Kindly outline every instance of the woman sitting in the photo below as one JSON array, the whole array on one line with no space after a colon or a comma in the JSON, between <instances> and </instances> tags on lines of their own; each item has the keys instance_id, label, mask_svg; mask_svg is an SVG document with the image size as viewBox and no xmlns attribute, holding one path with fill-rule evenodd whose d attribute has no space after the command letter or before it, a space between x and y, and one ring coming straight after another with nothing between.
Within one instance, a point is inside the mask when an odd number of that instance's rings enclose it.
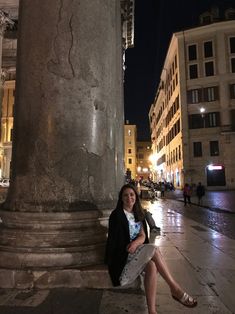
<instances>
[{"instance_id":1,"label":"woman sitting","mask_svg":"<svg viewBox=\"0 0 235 314\"><path fill-rule=\"evenodd\" d=\"M109 219L109 228L106 249L106 261L108 265L109 273L114 286L130 284L144 271L144 282L148 311L149 314L156 314L156 298L157 276L158 271L169 286L173 298L182 304L187 307L196 307L197 301L186 293L182 289L171 274L158 248L153 244L149 244L144 212L141 206L138 194L133 185L127 184L121 188L116 208L112 212Z\"/></svg>"}]
</instances>

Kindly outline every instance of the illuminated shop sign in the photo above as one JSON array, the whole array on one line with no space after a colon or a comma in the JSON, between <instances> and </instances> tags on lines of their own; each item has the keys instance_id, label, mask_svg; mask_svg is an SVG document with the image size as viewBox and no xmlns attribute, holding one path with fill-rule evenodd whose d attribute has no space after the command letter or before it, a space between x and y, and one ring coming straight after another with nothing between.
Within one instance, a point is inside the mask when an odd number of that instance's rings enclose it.
<instances>
[{"instance_id":1,"label":"illuminated shop sign","mask_svg":"<svg viewBox=\"0 0 235 314\"><path fill-rule=\"evenodd\" d=\"M209 165L208 168L208 170L212 171L213 170L221 170L224 168L220 165Z\"/></svg>"}]
</instances>

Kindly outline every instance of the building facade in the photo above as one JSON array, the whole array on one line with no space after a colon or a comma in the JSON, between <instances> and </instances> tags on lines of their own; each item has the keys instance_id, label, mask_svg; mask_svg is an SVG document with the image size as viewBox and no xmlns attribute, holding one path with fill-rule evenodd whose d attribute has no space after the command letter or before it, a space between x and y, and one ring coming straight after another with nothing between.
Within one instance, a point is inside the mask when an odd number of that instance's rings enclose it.
<instances>
[{"instance_id":1,"label":"building facade","mask_svg":"<svg viewBox=\"0 0 235 314\"><path fill-rule=\"evenodd\" d=\"M146 179L152 179L152 155L151 142L149 141L137 141L137 177L138 181L140 179L148 180Z\"/></svg>"},{"instance_id":2,"label":"building facade","mask_svg":"<svg viewBox=\"0 0 235 314\"><path fill-rule=\"evenodd\" d=\"M1 165L1 177L5 178L9 178L10 176L10 167L12 151L12 146L13 124L13 115L14 99L15 85L15 81L13 80L9 80L4 83L3 92L4 90L2 104L1 128L1 143L0 141L1 147L0 161Z\"/></svg>"},{"instance_id":3,"label":"building facade","mask_svg":"<svg viewBox=\"0 0 235 314\"><path fill-rule=\"evenodd\" d=\"M16 25L17 25L16 21L18 17L18 4L14 1L4 1L0 9L0 55L1 63L0 61L1 69L0 92L0 164L0 178L10 178L10 169L12 149L13 116L13 112L15 93L15 84L16 62L17 41L16 37L17 29Z\"/></svg>"},{"instance_id":4,"label":"building facade","mask_svg":"<svg viewBox=\"0 0 235 314\"><path fill-rule=\"evenodd\" d=\"M185 183L196 184L200 181L209 189L235 189L235 183L235 51L235 27L234 10L230 9L224 13L227 20L221 21L213 18L213 13L201 17L203 22L211 22L209 24L173 34L165 60L159 85L154 102L151 107L149 114L153 154L155 160L154 167L156 179L172 182L176 188L182 188Z\"/></svg>"},{"instance_id":5,"label":"building facade","mask_svg":"<svg viewBox=\"0 0 235 314\"><path fill-rule=\"evenodd\" d=\"M136 178L137 156L137 129L136 125L132 125L127 122L128 123L124 125L124 148L125 150L124 155L125 163L126 179L130 179L135 180Z\"/></svg>"}]
</instances>

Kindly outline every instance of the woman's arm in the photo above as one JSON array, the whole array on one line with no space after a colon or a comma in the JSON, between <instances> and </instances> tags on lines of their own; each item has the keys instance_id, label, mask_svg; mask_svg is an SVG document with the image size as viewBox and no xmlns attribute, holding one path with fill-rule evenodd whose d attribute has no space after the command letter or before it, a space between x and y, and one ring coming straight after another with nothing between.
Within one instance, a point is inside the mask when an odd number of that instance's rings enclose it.
<instances>
[{"instance_id":1,"label":"woman's arm","mask_svg":"<svg viewBox=\"0 0 235 314\"><path fill-rule=\"evenodd\" d=\"M144 231L143 226L142 227L139 234L137 238L128 244L127 249L128 253L134 253L138 246L144 243L145 241L146 236Z\"/></svg>"}]
</instances>

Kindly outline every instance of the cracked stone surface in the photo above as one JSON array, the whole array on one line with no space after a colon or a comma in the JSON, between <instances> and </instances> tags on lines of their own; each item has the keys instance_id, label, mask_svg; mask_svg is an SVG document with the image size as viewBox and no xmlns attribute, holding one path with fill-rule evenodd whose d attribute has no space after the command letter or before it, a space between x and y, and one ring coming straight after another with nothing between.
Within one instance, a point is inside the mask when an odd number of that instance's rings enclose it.
<instances>
[{"instance_id":1,"label":"cracked stone surface","mask_svg":"<svg viewBox=\"0 0 235 314\"><path fill-rule=\"evenodd\" d=\"M16 89L16 108L14 122L15 139L13 151L11 187L4 208L8 210L29 211L34 212L83 210L90 206L90 209L106 209L113 208L117 197L117 192L122 184L124 175L123 154L123 113L122 48L120 18L120 1L100 1L96 2L88 1L63 0L43 1L36 0L33 2L22 0L20 14L21 26L18 41L18 83Z\"/></svg>"}]
</instances>

